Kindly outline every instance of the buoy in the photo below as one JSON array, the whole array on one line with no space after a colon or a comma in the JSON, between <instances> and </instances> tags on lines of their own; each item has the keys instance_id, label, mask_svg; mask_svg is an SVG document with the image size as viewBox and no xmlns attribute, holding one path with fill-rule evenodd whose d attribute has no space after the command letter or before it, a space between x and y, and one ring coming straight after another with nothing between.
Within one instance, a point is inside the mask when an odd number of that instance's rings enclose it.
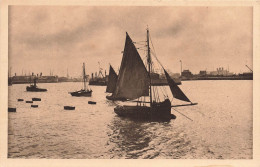
<instances>
[{"instance_id":1,"label":"buoy","mask_svg":"<svg viewBox=\"0 0 260 167\"><path fill-rule=\"evenodd\" d=\"M96 104L96 102L92 101L88 101L88 104Z\"/></svg>"},{"instance_id":2,"label":"buoy","mask_svg":"<svg viewBox=\"0 0 260 167\"><path fill-rule=\"evenodd\" d=\"M41 98L32 98L32 101L41 101Z\"/></svg>"},{"instance_id":3,"label":"buoy","mask_svg":"<svg viewBox=\"0 0 260 167\"><path fill-rule=\"evenodd\" d=\"M73 106L64 106L64 110L75 110L75 107Z\"/></svg>"},{"instance_id":4,"label":"buoy","mask_svg":"<svg viewBox=\"0 0 260 167\"><path fill-rule=\"evenodd\" d=\"M33 103L33 101L26 101L26 103Z\"/></svg>"},{"instance_id":5,"label":"buoy","mask_svg":"<svg viewBox=\"0 0 260 167\"><path fill-rule=\"evenodd\" d=\"M37 105L31 105L32 108L37 108L39 106Z\"/></svg>"},{"instance_id":6,"label":"buoy","mask_svg":"<svg viewBox=\"0 0 260 167\"><path fill-rule=\"evenodd\" d=\"M8 108L8 112L16 112L16 108Z\"/></svg>"},{"instance_id":7,"label":"buoy","mask_svg":"<svg viewBox=\"0 0 260 167\"><path fill-rule=\"evenodd\" d=\"M24 99L19 99L16 101L24 101Z\"/></svg>"}]
</instances>

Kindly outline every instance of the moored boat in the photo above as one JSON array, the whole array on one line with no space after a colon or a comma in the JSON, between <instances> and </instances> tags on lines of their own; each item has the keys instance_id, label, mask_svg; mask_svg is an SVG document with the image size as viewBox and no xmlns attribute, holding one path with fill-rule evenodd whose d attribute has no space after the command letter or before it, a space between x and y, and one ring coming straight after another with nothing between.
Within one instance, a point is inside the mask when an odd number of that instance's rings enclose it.
<instances>
[{"instance_id":1,"label":"moored boat","mask_svg":"<svg viewBox=\"0 0 260 167\"><path fill-rule=\"evenodd\" d=\"M34 79L34 84L30 84L32 85L26 87L26 91L33 92L45 92L48 90L46 89L37 87L36 82L36 76Z\"/></svg>"},{"instance_id":2,"label":"moored boat","mask_svg":"<svg viewBox=\"0 0 260 167\"><path fill-rule=\"evenodd\" d=\"M153 86L151 79L151 74L153 71L153 64L150 52L149 42L150 38L149 35L149 31L147 28L147 39L146 43L147 49L147 69L136 48L127 32L126 35L125 47L123 52L123 56L117 80L115 89L113 92L112 97L116 99L127 99L127 101L137 102L136 106L130 105L119 105L114 108L114 112L119 116L124 117L149 120L153 121L158 120L169 121L170 119L174 119L177 117L171 113L172 106L168 96L163 93L165 99L161 100L160 99L157 87ZM172 94L174 98L184 101L189 102L194 105L186 96L177 85L173 79L169 75L161 64L155 55L156 60L158 61L164 72L169 86ZM145 96L149 96L149 101L145 101Z\"/></svg>"},{"instance_id":3,"label":"moored boat","mask_svg":"<svg viewBox=\"0 0 260 167\"><path fill-rule=\"evenodd\" d=\"M83 78L84 88L78 91L73 92L69 92L72 96L81 97L88 97L92 96L92 91L89 87L88 89L86 84L87 80L87 77L85 71L85 63L83 63Z\"/></svg>"}]
</instances>

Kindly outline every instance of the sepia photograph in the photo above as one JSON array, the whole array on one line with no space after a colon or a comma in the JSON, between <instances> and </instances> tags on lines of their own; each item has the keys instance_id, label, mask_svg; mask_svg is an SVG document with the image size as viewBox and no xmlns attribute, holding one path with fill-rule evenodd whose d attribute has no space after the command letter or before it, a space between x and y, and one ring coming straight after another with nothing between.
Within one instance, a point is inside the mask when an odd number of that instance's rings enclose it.
<instances>
[{"instance_id":1,"label":"sepia photograph","mask_svg":"<svg viewBox=\"0 0 260 167\"><path fill-rule=\"evenodd\" d=\"M7 154L6 159L122 159L229 160L253 160L254 127L253 96L253 82L255 78L254 49L254 7L249 5L239 6L186 5L182 6L137 5L131 6L117 5L23 5L8 5L7 12L8 21L7 25L8 29L6 80L8 112L7 117Z\"/></svg>"}]
</instances>

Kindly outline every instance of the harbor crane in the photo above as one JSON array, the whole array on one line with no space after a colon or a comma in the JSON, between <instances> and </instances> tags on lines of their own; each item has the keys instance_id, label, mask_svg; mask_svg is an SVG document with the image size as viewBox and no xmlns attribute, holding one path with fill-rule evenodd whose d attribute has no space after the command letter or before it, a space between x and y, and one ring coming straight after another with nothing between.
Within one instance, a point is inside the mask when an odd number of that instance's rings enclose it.
<instances>
[{"instance_id":1,"label":"harbor crane","mask_svg":"<svg viewBox=\"0 0 260 167\"><path fill-rule=\"evenodd\" d=\"M253 70L246 65L245 66L253 73Z\"/></svg>"}]
</instances>

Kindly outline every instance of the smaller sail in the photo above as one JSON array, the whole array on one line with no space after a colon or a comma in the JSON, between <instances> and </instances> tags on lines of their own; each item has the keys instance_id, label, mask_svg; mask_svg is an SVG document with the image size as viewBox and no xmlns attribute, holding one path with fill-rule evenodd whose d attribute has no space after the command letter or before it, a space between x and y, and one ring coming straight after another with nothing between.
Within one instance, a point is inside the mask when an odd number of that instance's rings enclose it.
<instances>
[{"instance_id":1,"label":"smaller sail","mask_svg":"<svg viewBox=\"0 0 260 167\"><path fill-rule=\"evenodd\" d=\"M173 95L173 97L175 97L177 99L184 101L191 102L182 91L177 85L174 80L170 77L168 73L164 70L169 86Z\"/></svg>"},{"instance_id":2,"label":"smaller sail","mask_svg":"<svg viewBox=\"0 0 260 167\"><path fill-rule=\"evenodd\" d=\"M106 92L111 93L113 93L115 90L118 77L116 73L112 67L110 64L110 66L108 80L106 91Z\"/></svg>"}]
</instances>

